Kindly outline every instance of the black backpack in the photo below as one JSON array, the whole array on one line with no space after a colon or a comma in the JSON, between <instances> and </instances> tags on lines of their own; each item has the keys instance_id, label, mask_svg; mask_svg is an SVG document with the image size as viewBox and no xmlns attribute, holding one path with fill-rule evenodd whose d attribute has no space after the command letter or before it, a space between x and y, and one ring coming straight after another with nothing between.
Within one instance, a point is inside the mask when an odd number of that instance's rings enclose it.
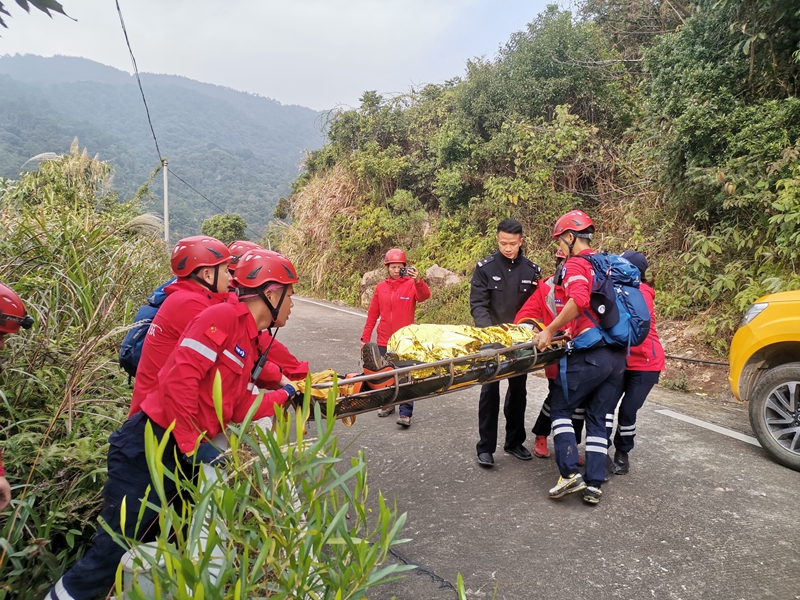
<instances>
[{"instance_id":1,"label":"black backpack","mask_svg":"<svg viewBox=\"0 0 800 600\"><path fill-rule=\"evenodd\" d=\"M133 325L129 330L122 342L119 352L119 365L129 374L129 380L135 377L145 338L153 319L167 296L163 289L178 280L175 276L167 282L157 288L147 300L147 304L140 307L135 316Z\"/></svg>"}]
</instances>

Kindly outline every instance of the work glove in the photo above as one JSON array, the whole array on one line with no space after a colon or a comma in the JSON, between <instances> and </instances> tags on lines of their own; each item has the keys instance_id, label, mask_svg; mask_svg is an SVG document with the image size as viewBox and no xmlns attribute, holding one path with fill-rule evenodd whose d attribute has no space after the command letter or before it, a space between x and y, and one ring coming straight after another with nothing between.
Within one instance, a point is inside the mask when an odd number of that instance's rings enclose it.
<instances>
[{"instance_id":1,"label":"work glove","mask_svg":"<svg viewBox=\"0 0 800 600\"><path fill-rule=\"evenodd\" d=\"M223 467L227 466L229 460L227 456L222 453L222 451L209 442L202 442L198 447L196 451L182 455L185 461L193 464L200 463Z\"/></svg>"}]
</instances>

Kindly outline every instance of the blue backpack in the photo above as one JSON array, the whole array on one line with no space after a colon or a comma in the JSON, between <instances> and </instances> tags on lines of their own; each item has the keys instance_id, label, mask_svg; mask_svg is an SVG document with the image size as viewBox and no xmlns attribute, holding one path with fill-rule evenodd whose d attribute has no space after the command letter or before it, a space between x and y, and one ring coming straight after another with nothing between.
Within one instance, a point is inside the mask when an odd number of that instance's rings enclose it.
<instances>
[{"instance_id":1,"label":"blue backpack","mask_svg":"<svg viewBox=\"0 0 800 600\"><path fill-rule=\"evenodd\" d=\"M119 365L129 374L129 380L135 377L145 338L152 321L167 296L163 289L178 280L174 277L167 282L158 287L147 300L147 304L140 307L134 318L134 323L125 336L119 349Z\"/></svg>"},{"instance_id":2,"label":"blue backpack","mask_svg":"<svg viewBox=\"0 0 800 600\"><path fill-rule=\"evenodd\" d=\"M649 309L639 288L641 276L638 268L621 256L603 252L588 256L578 255L591 263L594 273L594 285L590 298L590 305L598 317L598 321L589 313L584 313L597 327L580 335L573 341L575 349L588 348L600 345L604 345L627 348L629 354L631 347L643 344L649 333L651 320Z\"/></svg>"}]
</instances>

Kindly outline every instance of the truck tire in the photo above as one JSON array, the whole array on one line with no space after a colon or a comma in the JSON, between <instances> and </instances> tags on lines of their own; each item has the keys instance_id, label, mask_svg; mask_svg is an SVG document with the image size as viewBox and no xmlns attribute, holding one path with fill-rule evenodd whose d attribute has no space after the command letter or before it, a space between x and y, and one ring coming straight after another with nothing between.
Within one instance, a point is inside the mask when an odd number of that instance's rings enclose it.
<instances>
[{"instance_id":1,"label":"truck tire","mask_svg":"<svg viewBox=\"0 0 800 600\"><path fill-rule=\"evenodd\" d=\"M749 399L749 414L751 425L759 442L775 461L793 470L800 471L800 362L792 362L773 368L760 378Z\"/></svg>"}]
</instances>

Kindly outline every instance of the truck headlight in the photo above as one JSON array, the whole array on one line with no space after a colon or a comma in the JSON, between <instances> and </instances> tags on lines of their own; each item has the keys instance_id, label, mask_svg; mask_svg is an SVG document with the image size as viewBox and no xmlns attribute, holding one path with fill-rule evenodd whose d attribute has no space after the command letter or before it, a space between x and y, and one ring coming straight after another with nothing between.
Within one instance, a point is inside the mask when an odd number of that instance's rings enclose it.
<instances>
[{"instance_id":1,"label":"truck headlight","mask_svg":"<svg viewBox=\"0 0 800 600\"><path fill-rule=\"evenodd\" d=\"M760 303L755 303L750 306L745 313L740 325L740 327L743 327L749 323L757 316L767 308L768 304L769 303L764 302Z\"/></svg>"}]
</instances>

